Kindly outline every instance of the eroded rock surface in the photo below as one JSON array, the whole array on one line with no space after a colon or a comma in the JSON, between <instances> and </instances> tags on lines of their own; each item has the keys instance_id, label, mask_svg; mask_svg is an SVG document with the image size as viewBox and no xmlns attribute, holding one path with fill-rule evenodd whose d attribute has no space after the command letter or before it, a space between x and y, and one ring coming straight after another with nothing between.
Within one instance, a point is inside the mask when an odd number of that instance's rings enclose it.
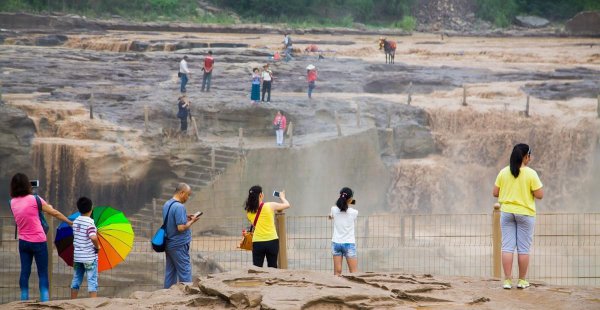
<instances>
[{"instance_id":1,"label":"eroded rock surface","mask_svg":"<svg viewBox=\"0 0 600 310\"><path fill-rule=\"evenodd\" d=\"M93 308L114 309L134 308L139 309L187 309L200 307L204 309L425 309L463 309L467 308L484 309L514 308L525 309L554 309L559 303L562 308L593 309L598 307L598 301L594 296L600 295L600 288L566 287L547 286L542 283L535 283L527 290L503 290L499 280L486 278L450 277L396 273L364 273L350 274L340 277L325 273L299 270L263 269L253 267L245 270L239 270L197 278L194 283L174 285L171 289L152 292L135 292L128 298L106 298L53 301L44 303L32 302L14 302L5 306L11 309L38 309L42 308L63 309L84 309Z\"/></svg>"}]
</instances>

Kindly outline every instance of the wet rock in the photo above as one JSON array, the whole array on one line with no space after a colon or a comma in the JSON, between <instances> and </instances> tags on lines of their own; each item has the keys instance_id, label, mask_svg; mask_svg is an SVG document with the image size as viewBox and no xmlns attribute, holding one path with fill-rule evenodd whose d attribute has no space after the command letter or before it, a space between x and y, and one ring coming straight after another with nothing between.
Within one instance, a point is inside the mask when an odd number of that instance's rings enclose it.
<instances>
[{"instance_id":1,"label":"wet rock","mask_svg":"<svg viewBox=\"0 0 600 310\"><path fill-rule=\"evenodd\" d=\"M435 142L429 129L419 124L408 124L403 126L398 126L394 128L394 133L395 153L398 158L420 158L425 157L436 152L436 147Z\"/></svg>"},{"instance_id":2,"label":"wet rock","mask_svg":"<svg viewBox=\"0 0 600 310\"><path fill-rule=\"evenodd\" d=\"M515 19L515 24L522 27L531 28L541 28L549 25L550 23L548 20L540 17L534 16L524 16L520 15L522 16L516 16Z\"/></svg>"},{"instance_id":3,"label":"wet rock","mask_svg":"<svg viewBox=\"0 0 600 310\"><path fill-rule=\"evenodd\" d=\"M56 89L55 87L43 86L37 88L37 92L48 92L48 93L52 92Z\"/></svg>"},{"instance_id":4,"label":"wet rock","mask_svg":"<svg viewBox=\"0 0 600 310\"><path fill-rule=\"evenodd\" d=\"M239 309L249 308L253 308L259 306L260 306L263 297L261 293L251 291L239 292L232 294L229 298L230 303Z\"/></svg>"},{"instance_id":5,"label":"wet rock","mask_svg":"<svg viewBox=\"0 0 600 310\"><path fill-rule=\"evenodd\" d=\"M38 15L22 13L0 13L0 28L15 29L41 29L45 30L52 29L70 30L75 29L102 30L98 23L97 23L78 16L58 16Z\"/></svg>"},{"instance_id":6,"label":"wet rock","mask_svg":"<svg viewBox=\"0 0 600 310\"><path fill-rule=\"evenodd\" d=\"M53 35L49 35L41 37L38 37L35 41L35 45L40 46L56 46L61 45L68 40L68 37L64 35L60 35L54 34Z\"/></svg>"},{"instance_id":7,"label":"wet rock","mask_svg":"<svg viewBox=\"0 0 600 310\"><path fill-rule=\"evenodd\" d=\"M30 155L31 145L35 132L35 127L33 122L24 111L1 103L0 108L0 141L3 141L0 145L0 179L10 178L16 172L21 171L28 172L31 168L30 161Z\"/></svg>"},{"instance_id":8,"label":"wet rock","mask_svg":"<svg viewBox=\"0 0 600 310\"><path fill-rule=\"evenodd\" d=\"M585 12L581 12L576 15L571 19L566 22L566 28L569 33L576 35L581 35L600 36L600 11L587 11Z\"/></svg>"},{"instance_id":9,"label":"wet rock","mask_svg":"<svg viewBox=\"0 0 600 310\"><path fill-rule=\"evenodd\" d=\"M133 41L130 46L130 50L132 51L139 52L143 52L147 50L149 48L150 44L146 42L138 41Z\"/></svg>"}]
</instances>

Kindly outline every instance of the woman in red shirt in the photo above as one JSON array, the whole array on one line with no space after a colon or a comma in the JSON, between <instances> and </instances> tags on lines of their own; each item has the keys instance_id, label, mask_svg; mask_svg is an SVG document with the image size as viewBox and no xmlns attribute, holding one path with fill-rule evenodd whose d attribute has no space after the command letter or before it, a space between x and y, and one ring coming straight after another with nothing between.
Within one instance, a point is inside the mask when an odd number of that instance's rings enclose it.
<instances>
[{"instance_id":1,"label":"woman in red shirt","mask_svg":"<svg viewBox=\"0 0 600 310\"><path fill-rule=\"evenodd\" d=\"M307 71L308 91L308 98L312 100L312 92L315 87L317 87L315 85L317 78L317 71L315 66L311 64L306 67Z\"/></svg>"}]
</instances>

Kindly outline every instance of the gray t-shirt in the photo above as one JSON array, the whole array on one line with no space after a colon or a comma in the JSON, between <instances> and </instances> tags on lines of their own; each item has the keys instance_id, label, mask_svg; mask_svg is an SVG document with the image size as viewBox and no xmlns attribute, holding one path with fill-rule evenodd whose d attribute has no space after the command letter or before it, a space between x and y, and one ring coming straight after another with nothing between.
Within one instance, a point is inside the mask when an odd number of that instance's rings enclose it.
<instances>
[{"instance_id":1,"label":"gray t-shirt","mask_svg":"<svg viewBox=\"0 0 600 310\"><path fill-rule=\"evenodd\" d=\"M191 232L190 228L180 233L177 229L177 225L183 225L187 223L187 212L184 205L172 198L170 199L164 204L162 213L163 217L163 222L165 218L170 205L173 203L169 212L169 216L166 225L167 240L166 245L166 249L172 249L187 244L191 243Z\"/></svg>"}]
</instances>

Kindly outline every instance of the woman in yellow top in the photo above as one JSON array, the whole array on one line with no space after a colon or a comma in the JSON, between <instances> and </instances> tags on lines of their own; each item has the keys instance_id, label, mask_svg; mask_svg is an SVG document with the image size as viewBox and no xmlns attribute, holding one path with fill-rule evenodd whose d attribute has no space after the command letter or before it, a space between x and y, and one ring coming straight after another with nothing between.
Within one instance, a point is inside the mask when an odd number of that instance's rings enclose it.
<instances>
[{"instance_id":1,"label":"woman in yellow top","mask_svg":"<svg viewBox=\"0 0 600 310\"><path fill-rule=\"evenodd\" d=\"M264 196L261 186L256 185L251 187L245 204L245 208L248 220L253 223L258 213L258 220L254 228L252 256L253 256L253 264L258 267L262 267L266 256L268 267L277 268L277 260L279 249L279 243L274 221L274 216L275 212L281 211L291 207L285 196L285 192L280 192L279 197L282 203L272 202L263 203Z\"/></svg>"},{"instance_id":2,"label":"woman in yellow top","mask_svg":"<svg viewBox=\"0 0 600 310\"><path fill-rule=\"evenodd\" d=\"M513 149L510 159L510 165L502 169L497 176L493 192L493 197L498 197L498 201L501 205L502 254L502 261L505 277L503 288L512 289L512 274L513 254L516 246L518 254L519 277L517 288L526 288L530 286L529 282L525 279L529 262L529 251L533 238L536 211L534 198L543 199L543 186L536 171L526 166L531 162L531 148L526 144L516 144Z\"/></svg>"}]
</instances>

